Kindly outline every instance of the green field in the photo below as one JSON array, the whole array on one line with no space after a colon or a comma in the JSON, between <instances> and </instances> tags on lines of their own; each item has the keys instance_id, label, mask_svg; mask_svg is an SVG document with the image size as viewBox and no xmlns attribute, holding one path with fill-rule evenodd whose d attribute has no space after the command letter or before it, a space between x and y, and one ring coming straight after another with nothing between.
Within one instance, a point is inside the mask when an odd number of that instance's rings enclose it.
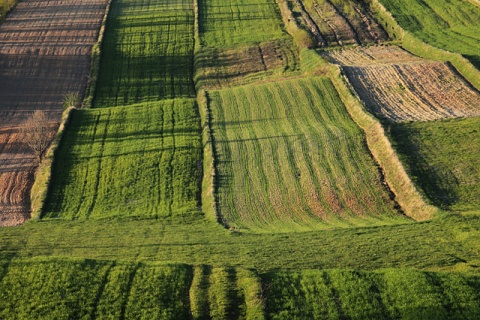
<instances>
[{"instance_id":1,"label":"green field","mask_svg":"<svg viewBox=\"0 0 480 320\"><path fill-rule=\"evenodd\" d=\"M265 232L278 231L290 231L338 226L369 225L408 221L395 209L387 191L382 185L379 171L366 146L364 135L351 119L331 82L326 78L311 78L208 92L212 117L212 127L217 158L217 179L219 211L226 224L231 227Z\"/></svg>"},{"instance_id":2,"label":"green field","mask_svg":"<svg viewBox=\"0 0 480 320\"><path fill-rule=\"evenodd\" d=\"M419 122L394 125L391 132L398 149L416 183L434 204L445 209L466 211L471 210L480 210L480 118L472 118L468 119L459 119L429 122Z\"/></svg>"},{"instance_id":3,"label":"green field","mask_svg":"<svg viewBox=\"0 0 480 320\"><path fill-rule=\"evenodd\" d=\"M406 0L402 1L392 0L380 0L387 10L391 12L396 21L405 29L417 37L431 45L450 51L460 53L468 59L480 70L480 25L478 22L480 15L480 7L474 5L468 1L456 0Z\"/></svg>"},{"instance_id":4,"label":"green field","mask_svg":"<svg viewBox=\"0 0 480 320\"><path fill-rule=\"evenodd\" d=\"M107 107L132 104L141 102L180 97L195 97L195 93L192 79L193 75L194 20L193 1L183 0L116 0L112 3L107 24L105 38L103 42L101 63L94 106L99 107Z\"/></svg>"},{"instance_id":5,"label":"green field","mask_svg":"<svg viewBox=\"0 0 480 320\"><path fill-rule=\"evenodd\" d=\"M120 263L90 260L14 260L0 265L0 317L7 319L13 318L84 319L102 318L117 319L285 319L478 319L480 312L478 301L480 297L480 276L450 273L423 272L405 269L390 269L372 272L343 270L276 271L263 274L241 268L222 267L133 263Z\"/></svg>"},{"instance_id":6,"label":"green field","mask_svg":"<svg viewBox=\"0 0 480 320\"><path fill-rule=\"evenodd\" d=\"M199 32L202 45L208 47L228 47L240 44L264 42L288 37L284 30L281 16L275 0L199 0Z\"/></svg>"},{"instance_id":7,"label":"green field","mask_svg":"<svg viewBox=\"0 0 480 320\"><path fill-rule=\"evenodd\" d=\"M187 319L189 312L188 292L192 274L191 267L182 265L170 266L161 266L137 264L126 264L111 262L99 262L91 260L75 261L50 260L34 261L9 263L0 284L0 316L4 319L88 319L98 318L121 319Z\"/></svg>"},{"instance_id":8,"label":"green field","mask_svg":"<svg viewBox=\"0 0 480 320\"><path fill-rule=\"evenodd\" d=\"M478 302L480 295L480 278L476 276L457 274L422 272L404 269L394 269L372 272L350 271L340 270L322 271L278 272L267 274L266 281L269 285L269 295L267 301L270 319L433 319L477 319L480 315L480 308Z\"/></svg>"},{"instance_id":9,"label":"green field","mask_svg":"<svg viewBox=\"0 0 480 320\"><path fill-rule=\"evenodd\" d=\"M49 218L86 219L112 217L148 217L152 218L196 211L197 207L200 175L198 164L201 159L201 150L199 122L196 105L193 99L175 99L129 106L99 109L77 110L73 114L63 140L56 155L52 181L44 217Z\"/></svg>"}]
</instances>

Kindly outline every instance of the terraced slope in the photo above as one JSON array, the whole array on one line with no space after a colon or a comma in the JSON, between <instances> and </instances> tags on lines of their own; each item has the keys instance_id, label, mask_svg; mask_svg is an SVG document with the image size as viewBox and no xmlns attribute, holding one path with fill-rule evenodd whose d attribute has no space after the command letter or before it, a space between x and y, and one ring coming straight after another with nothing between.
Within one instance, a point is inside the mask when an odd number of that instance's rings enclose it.
<instances>
[{"instance_id":1,"label":"terraced slope","mask_svg":"<svg viewBox=\"0 0 480 320\"><path fill-rule=\"evenodd\" d=\"M480 6L477 0L468 1L456 0L442 1L444 0L407 0L403 1L389 0L380 0L387 10L391 12L396 21L404 28L422 40L434 46L453 52L457 52L463 55L468 59L480 70L480 25L478 22L480 14Z\"/></svg>"},{"instance_id":2,"label":"terraced slope","mask_svg":"<svg viewBox=\"0 0 480 320\"><path fill-rule=\"evenodd\" d=\"M94 107L106 107L128 105L142 102L181 97L195 97L193 82L193 53L194 39L193 35L194 21L193 1L183 0L166 1L160 0L119 0L113 2L109 15L107 26L107 31L103 45L103 55L94 103Z\"/></svg>"},{"instance_id":3,"label":"terraced slope","mask_svg":"<svg viewBox=\"0 0 480 320\"><path fill-rule=\"evenodd\" d=\"M354 0L349 1L341 0L287 0L288 7L291 8L292 14L298 24L310 32L316 41L316 46L320 47L333 46L341 46L355 44L360 45L370 43L374 43L388 40L388 35L382 27L377 23L365 2Z\"/></svg>"},{"instance_id":4,"label":"terraced slope","mask_svg":"<svg viewBox=\"0 0 480 320\"><path fill-rule=\"evenodd\" d=\"M391 127L391 134L397 146L398 150L411 174L429 199L436 205L445 209L466 211L471 210L480 210L480 117L468 119L459 119L430 122L425 122L398 124Z\"/></svg>"},{"instance_id":5,"label":"terraced slope","mask_svg":"<svg viewBox=\"0 0 480 320\"><path fill-rule=\"evenodd\" d=\"M37 162L33 153L24 142L19 134L21 123L36 110L45 110L53 123L60 121L64 96L69 92L82 92L85 87L89 70L91 48L97 40L98 33L105 11L107 0L82 0L62 1L35 0L20 2L0 26L0 202L0 226L21 224L30 216L30 202L29 195ZM52 133L56 131L58 125L52 125Z\"/></svg>"},{"instance_id":6,"label":"terraced slope","mask_svg":"<svg viewBox=\"0 0 480 320\"><path fill-rule=\"evenodd\" d=\"M51 187L44 216L49 218L56 217L71 219L90 219L110 217L142 217L153 218L161 216L168 216L196 211L199 188L200 173L197 167L201 157L200 133L196 105L193 99L175 99L129 106L75 111L56 157Z\"/></svg>"},{"instance_id":7,"label":"terraced slope","mask_svg":"<svg viewBox=\"0 0 480 320\"><path fill-rule=\"evenodd\" d=\"M337 226L372 225L406 221L395 208L384 185L379 170L366 147L363 134L350 118L330 81L325 78L313 78L242 87L208 92L212 117L212 126L218 166L217 180L219 210L225 224L231 227L261 232L306 230Z\"/></svg>"},{"instance_id":8,"label":"terraced slope","mask_svg":"<svg viewBox=\"0 0 480 320\"><path fill-rule=\"evenodd\" d=\"M419 121L463 117L472 117L480 115L480 92L470 85L450 64L426 60L413 56L397 47L371 47L347 50L324 52L324 56L341 65L350 82L369 110L378 117L394 122L403 121Z\"/></svg>"}]
</instances>

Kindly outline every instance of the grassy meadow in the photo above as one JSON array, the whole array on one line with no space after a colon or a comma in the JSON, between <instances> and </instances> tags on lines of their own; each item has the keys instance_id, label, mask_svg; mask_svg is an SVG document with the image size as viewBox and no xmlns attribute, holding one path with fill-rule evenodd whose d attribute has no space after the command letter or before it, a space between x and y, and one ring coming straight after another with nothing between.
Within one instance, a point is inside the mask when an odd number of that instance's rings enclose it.
<instances>
[{"instance_id":1,"label":"grassy meadow","mask_svg":"<svg viewBox=\"0 0 480 320\"><path fill-rule=\"evenodd\" d=\"M193 74L194 20L193 1L183 0L164 1L160 0L115 0L112 4L108 18L105 37L102 47L102 56L94 103L94 107L106 107L119 106L163 99L188 97L193 98L195 94L192 78Z\"/></svg>"},{"instance_id":2,"label":"grassy meadow","mask_svg":"<svg viewBox=\"0 0 480 320\"><path fill-rule=\"evenodd\" d=\"M432 203L444 209L464 211L475 210L480 210L480 118L457 119L429 122L418 122L392 125L391 135L399 153L416 183Z\"/></svg>"},{"instance_id":3,"label":"grassy meadow","mask_svg":"<svg viewBox=\"0 0 480 320\"><path fill-rule=\"evenodd\" d=\"M480 7L468 1L456 0L406 0L402 1L390 0L380 0L387 10L391 12L396 21L406 30L410 32L417 37L429 44L452 52L456 52L461 54L469 60L480 70L480 25L478 21L480 14Z\"/></svg>"},{"instance_id":4,"label":"grassy meadow","mask_svg":"<svg viewBox=\"0 0 480 320\"><path fill-rule=\"evenodd\" d=\"M394 204L382 183L379 170L368 151L363 133L350 118L333 85L328 78L309 78L207 92L212 116L212 129L218 164L217 169L218 207L225 224L231 227L261 232L305 230L338 226L373 225L408 221L394 208Z\"/></svg>"},{"instance_id":5,"label":"grassy meadow","mask_svg":"<svg viewBox=\"0 0 480 320\"><path fill-rule=\"evenodd\" d=\"M76 110L73 114L63 140L56 155L51 186L43 218L90 219L113 217L142 217L153 218L197 211L198 202L199 183L201 173L197 166L201 159L201 148L199 122L195 101L191 99L174 99L129 106L97 109Z\"/></svg>"}]
</instances>

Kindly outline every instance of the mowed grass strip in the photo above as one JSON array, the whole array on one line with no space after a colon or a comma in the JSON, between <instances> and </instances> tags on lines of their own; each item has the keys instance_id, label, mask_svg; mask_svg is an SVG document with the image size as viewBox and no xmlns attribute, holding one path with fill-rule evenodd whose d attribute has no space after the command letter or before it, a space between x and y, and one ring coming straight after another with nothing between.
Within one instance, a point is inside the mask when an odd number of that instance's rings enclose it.
<instances>
[{"instance_id":1,"label":"mowed grass strip","mask_svg":"<svg viewBox=\"0 0 480 320\"><path fill-rule=\"evenodd\" d=\"M407 221L395 208L385 187L381 182L381 175L366 146L364 134L351 119L329 79L325 78L311 78L208 92L213 119L212 124L218 165L216 181L220 214L226 224L231 227L263 232L305 230L338 226L371 225Z\"/></svg>"},{"instance_id":2,"label":"mowed grass strip","mask_svg":"<svg viewBox=\"0 0 480 320\"><path fill-rule=\"evenodd\" d=\"M94 102L94 107L106 107L127 105L141 102L180 97L195 97L193 82L193 54L194 38L193 34L194 22L193 1L185 0L114 0L109 15L105 37L102 49L102 56L96 94Z\"/></svg>"},{"instance_id":3,"label":"mowed grass strip","mask_svg":"<svg viewBox=\"0 0 480 320\"><path fill-rule=\"evenodd\" d=\"M78 110L73 113L69 126L56 156L51 187L48 197L44 217L49 218L83 219L111 217L144 217L149 218L179 214L196 211L199 188L198 184L201 174L198 163L201 159L201 148L199 126L196 105L193 99L175 99L130 106L101 109Z\"/></svg>"},{"instance_id":4,"label":"mowed grass strip","mask_svg":"<svg viewBox=\"0 0 480 320\"><path fill-rule=\"evenodd\" d=\"M480 7L476 6L468 1L456 0L407 0L403 1L391 0L380 0L387 10L391 12L396 21L405 29L424 41L432 45L452 52L456 52L462 54L474 64L480 70L480 25L478 22L480 14Z\"/></svg>"},{"instance_id":5,"label":"mowed grass strip","mask_svg":"<svg viewBox=\"0 0 480 320\"><path fill-rule=\"evenodd\" d=\"M467 211L480 209L480 117L475 118L447 120L431 122L421 122L396 124L391 127L391 134L395 143L396 147L414 180L420 187L433 204L444 209Z\"/></svg>"},{"instance_id":6,"label":"mowed grass strip","mask_svg":"<svg viewBox=\"0 0 480 320\"><path fill-rule=\"evenodd\" d=\"M277 4L274 0L198 0L199 6L199 31L202 45L209 47L226 47L243 44L271 41L275 39L288 38L289 36L284 30L282 19Z\"/></svg>"},{"instance_id":7,"label":"mowed grass strip","mask_svg":"<svg viewBox=\"0 0 480 320\"><path fill-rule=\"evenodd\" d=\"M0 318L5 319L93 319L97 318L122 319L187 319L189 314L188 292L192 276L192 268L185 265L167 265L121 264L90 260L66 260L45 259L41 260L11 262L6 269L5 276L0 281Z\"/></svg>"},{"instance_id":8,"label":"mowed grass strip","mask_svg":"<svg viewBox=\"0 0 480 320\"><path fill-rule=\"evenodd\" d=\"M269 319L415 319L478 319L480 315L480 277L466 274L423 272L405 269L389 269L375 272L368 272L348 270L330 270L326 271L316 270L272 272L263 276L263 281L269 284L266 294L266 301Z\"/></svg>"}]
</instances>

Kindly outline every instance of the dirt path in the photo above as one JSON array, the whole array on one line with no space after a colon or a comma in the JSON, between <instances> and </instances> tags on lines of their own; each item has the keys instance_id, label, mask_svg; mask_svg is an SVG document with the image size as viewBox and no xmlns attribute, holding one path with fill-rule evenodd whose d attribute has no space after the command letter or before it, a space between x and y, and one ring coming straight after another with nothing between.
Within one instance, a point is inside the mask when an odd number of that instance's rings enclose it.
<instances>
[{"instance_id":1,"label":"dirt path","mask_svg":"<svg viewBox=\"0 0 480 320\"><path fill-rule=\"evenodd\" d=\"M409 121L424 121L447 118L468 117L480 116L480 92L473 87L448 63L432 61L419 58L395 46L374 46L374 47L326 52L322 54L335 63L341 65L350 82L366 105L369 110L378 117L394 122Z\"/></svg>"},{"instance_id":2,"label":"dirt path","mask_svg":"<svg viewBox=\"0 0 480 320\"><path fill-rule=\"evenodd\" d=\"M19 134L19 126L35 110L41 109L46 111L52 121L58 121L61 115L63 97L69 92L83 92L85 87L89 70L91 49L98 36L98 32L105 10L107 0L66 0L60 1L38 0L27 0L19 2L0 27L0 209L0 226L22 224L29 216L30 211L29 194L37 164L35 158Z\"/></svg>"}]
</instances>

